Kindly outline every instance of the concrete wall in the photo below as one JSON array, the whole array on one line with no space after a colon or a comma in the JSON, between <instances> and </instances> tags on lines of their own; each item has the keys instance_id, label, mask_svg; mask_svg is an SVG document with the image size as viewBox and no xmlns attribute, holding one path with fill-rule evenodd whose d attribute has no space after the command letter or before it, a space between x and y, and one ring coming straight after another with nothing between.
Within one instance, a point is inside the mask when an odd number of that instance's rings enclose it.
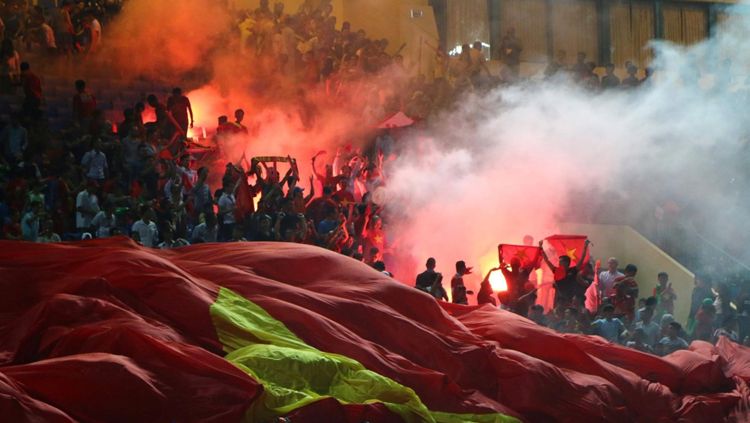
<instances>
[{"instance_id":1,"label":"concrete wall","mask_svg":"<svg viewBox=\"0 0 750 423\"><path fill-rule=\"evenodd\" d=\"M682 323L686 323L690 306L690 300L694 283L694 275L687 269L636 231L628 226L566 223L561 225L561 233L565 233L587 235L592 242L592 257L602 260L602 266L606 267L606 259L611 256L618 257L621 268L630 263L637 265L639 270L636 279L639 284L639 296L644 297L650 296L653 289L657 283L657 274L663 271L668 273L673 287L678 297L675 303L675 318Z\"/></svg>"}]
</instances>

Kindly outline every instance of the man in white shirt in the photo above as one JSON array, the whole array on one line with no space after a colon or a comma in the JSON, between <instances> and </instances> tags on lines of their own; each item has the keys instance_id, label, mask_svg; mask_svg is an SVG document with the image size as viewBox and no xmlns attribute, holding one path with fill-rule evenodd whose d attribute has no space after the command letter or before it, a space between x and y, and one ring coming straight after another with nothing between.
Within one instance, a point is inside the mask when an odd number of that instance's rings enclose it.
<instances>
[{"instance_id":1,"label":"man in white shirt","mask_svg":"<svg viewBox=\"0 0 750 423\"><path fill-rule=\"evenodd\" d=\"M157 245L158 237L158 232L156 224L152 220L153 212L151 208L147 206L143 206L141 210L141 219L134 223L131 230L133 235L137 235L141 245L152 248Z\"/></svg>"},{"instance_id":2,"label":"man in white shirt","mask_svg":"<svg viewBox=\"0 0 750 423\"><path fill-rule=\"evenodd\" d=\"M231 239L236 220L234 214L236 206L236 201L231 184L224 184L223 191L221 196L218 201L219 213L219 217L222 224L218 239L223 242Z\"/></svg>"},{"instance_id":3,"label":"man in white shirt","mask_svg":"<svg viewBox=\"0 0 750 423\"><path fill-rule=\"evenodd\" d=\"M101 149L101 141L97 139L92 142L92 149L84 154L81 163L84 169L84 173L86 178L102 183L106 177L106 173L108 169L107 160L106 156Z\"/></svg>"},{"instance_id":4,"label":"man in white shirt","mask_svg":"<svg viewBox=\"0 0 750 423\"><path fill-rule=\"evenodd\" d=\"M600 272L599 279L600 289L602 289L604 294L602 298L609 298L610 296L615 294L614 283L617 279L624 276L624 274L618 271L619 261L614 257L610 257L607 261L608 270Z\"/></svg>"},{"instance_id":5,"label":"man in white shirt","mask_svg":"<svg viewBox=\"0 0 750 423\"><path fill-rule=\"evenodd\" d=\"M642 320L636 323L635 329L641 328L644 332L645 337L643 342L653 348L657 346L660 339L661 331L661 327L662 326L652 321L653 313L652 309L646 309L641 315Z\"/></svg>"},{"instance_id":6,"label":"man in white shirt","mask_svg":"<svg viewBox=\"0 0 750 423\"><path fill-rule=\"evenodd\" d=\"M205 221L196 226L193 230L191 238L191 243L200 243L217 242L217 227L216 216L212 213L205 214Z\"/></svg>"},{"instance_id":7,"label":"man in white shirt","mask_svg":"<svg viewBox=\"0 0 750 423\"><path fill-rule=\"evenodd\" d=\"M78 231L83 232L89 231L94 217L100 210L96 193L97 186L94 183L90 183L87 188L79 193L76 198L76 227Z\"/></svg>"},{"instance_id":8,"label":"man in white shirt","mask_svg":"<svg viewBox=\"0 0 750 423\"><path fill-rule=\"evenodd\" d=\"M91 225L94 228L97 238L105 238L111 236L112 229L116 226L116 218L113 212L113 208L112 204L107 202L104 206L104 210L99 211L92 220Z\"/></svg>"}]
</instances>

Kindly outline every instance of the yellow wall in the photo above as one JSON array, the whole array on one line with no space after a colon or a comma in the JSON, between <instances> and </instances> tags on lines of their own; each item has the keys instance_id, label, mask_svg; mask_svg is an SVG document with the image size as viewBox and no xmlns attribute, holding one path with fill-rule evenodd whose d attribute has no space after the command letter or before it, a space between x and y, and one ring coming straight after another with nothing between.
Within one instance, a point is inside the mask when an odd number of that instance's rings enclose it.
<instances>
[{"instance_id":1,"label":"yellow wall","mask_svg":"<svg viewBox=\"0 0 750 423\"><path fill-rule=\"evenodd\" d=\"M653 289L656 285L658 273L663 271L669 274L670 280L678 298L675 303L675 319L685 325L689 313L691 296L694 283L694 275L687 269L629 226L566 223L561 225L561 233L565 233L587 235L592 242L592 257L602 260L602 267L606 267L606 259L611 256L618 257L621 268L630 263L635 264L638 268L637 280L639 284L639 296L644 297L650 296Z\"/></svg>"},{"instance_id":2,"label":"yellow wall","mask_svg":"<svg viewBox=\"0 0 750 423\"><path fill-rule=\"evenodd\" d=\"M353 30L364 29L368 36L375 39L384 38L389 40L389 52L393 53L405 44L401 52L407 64L418 68L420 72L428 74L434 57L434 51L431 46L437 47L439 43L435 18L432 8L427 5L427 0L345 0L343 4L342 19L351 22ZM422 17L411 18L411 10L421 11Z\"/></svg>"}]
</instances>

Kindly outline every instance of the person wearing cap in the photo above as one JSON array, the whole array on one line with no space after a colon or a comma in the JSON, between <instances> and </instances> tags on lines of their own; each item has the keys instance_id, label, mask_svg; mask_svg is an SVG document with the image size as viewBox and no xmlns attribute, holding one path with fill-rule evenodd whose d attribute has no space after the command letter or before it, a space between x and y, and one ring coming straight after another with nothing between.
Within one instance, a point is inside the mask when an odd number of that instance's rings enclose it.
<instances>
[{"instance_id":1,"label":"person wearing cap","mask_svg":"<svg viewBox=\"0 0 750 423\"><path fill-rule=\"evenodd\" d=\"M456 273L451 281L452 298L452 302L456 304L461 304L468 305L467 291L462 277L472 273L472 268L467 266L463 260L456 262Z\"/></svg>"}]
</instances>

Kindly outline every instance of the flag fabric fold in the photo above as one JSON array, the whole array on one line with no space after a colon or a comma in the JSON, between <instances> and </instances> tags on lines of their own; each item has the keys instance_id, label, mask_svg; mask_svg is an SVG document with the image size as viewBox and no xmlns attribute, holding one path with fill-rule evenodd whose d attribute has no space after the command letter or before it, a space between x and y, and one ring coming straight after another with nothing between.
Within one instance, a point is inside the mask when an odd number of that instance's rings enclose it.
<instances>
[{"instance_id":1,"label":"flag fabric fold","mask_svg":"<svg viewBox=\"0 0 750 423\"><path fill-rule=\"evenodd\" d=\"M0 405L10 421L153 421L250 422L284 415L296 422L340 421L345 422L481 422L578 420L583 421L715 421L727 418L748 401L750 349L721 340L717 346L696 342L687 350L661 358L613 345L593 336L561 335L508 312L485 306L461 306L437 302L427 294L396 282L361 263L316 247L279 243L239 243L195 246L171 251L146 250L123 238L72 244L37 244L0 242L0 394Z\"/></svg>"}]
</instances>

